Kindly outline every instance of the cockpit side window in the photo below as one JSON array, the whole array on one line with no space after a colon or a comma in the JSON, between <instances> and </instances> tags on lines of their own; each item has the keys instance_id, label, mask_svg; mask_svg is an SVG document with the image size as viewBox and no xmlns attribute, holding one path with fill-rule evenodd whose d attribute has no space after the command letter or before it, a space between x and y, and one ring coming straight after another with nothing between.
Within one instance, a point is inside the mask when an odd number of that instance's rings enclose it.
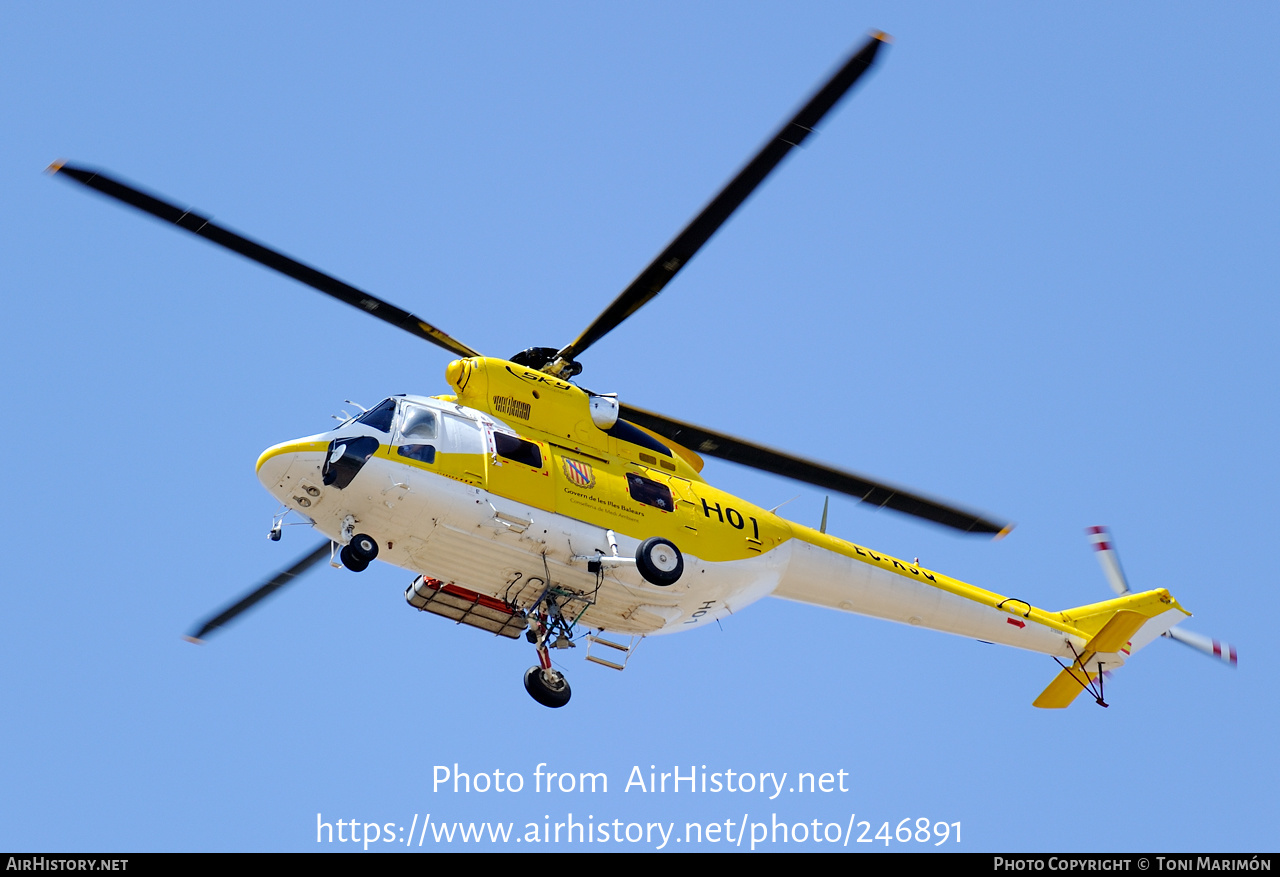
<instances>
[{"instance_id":1,"label":"cockpit side window","mask_svg":"<svg viewBox=\"0 0 1280 877\"><path fill-rule=\"evenodd\" d=\"M391 399L386 399L373 408L357 417L356 421L381 432L390 434L395 411L395 401Z\"/></svg>"},{"instance_id":2,"label":"cockpit side window","mask_svg":"<svg viewBox=\"0 0 1280 877\"><path fill-rule=\"evenodd\" d=\"M429 440L437 438L437 414L432 410L407 403L403 403L400 430L401 440L405 441L425 439Z\"/></svg>"}]
</instances>

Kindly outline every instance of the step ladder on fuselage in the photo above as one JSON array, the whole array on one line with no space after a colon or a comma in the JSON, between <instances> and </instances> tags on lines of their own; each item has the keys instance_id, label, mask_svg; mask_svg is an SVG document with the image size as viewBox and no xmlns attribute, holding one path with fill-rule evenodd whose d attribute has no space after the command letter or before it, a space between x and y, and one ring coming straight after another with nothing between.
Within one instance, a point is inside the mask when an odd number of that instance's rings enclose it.
<instances>
[{"instance_id":1,"label":"step ladder on fuselage","mask_svg":"<svg viewBox=\"0 0 1280 877\"><path fill-rule=\"evenodd\" d=\"M630 637L626 645L621 644L604 638L597 634L588 634L586 660L620 671L624 670L631 655L643 639L643 635L634 635ZM600 655L601 650L611 658L607 658ZM592 653L593 644L596 648L596 654ZM620 657L621 663L616 662Z\"/></svg>"}]
</instances>

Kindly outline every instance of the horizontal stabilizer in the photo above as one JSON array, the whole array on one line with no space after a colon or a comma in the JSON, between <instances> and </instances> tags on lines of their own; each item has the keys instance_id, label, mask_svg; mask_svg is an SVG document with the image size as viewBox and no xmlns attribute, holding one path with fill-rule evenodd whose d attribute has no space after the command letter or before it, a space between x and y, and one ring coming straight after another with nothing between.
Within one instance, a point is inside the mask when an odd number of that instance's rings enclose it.
<instances>
[{"instance_id":1,"label":"horizontal stabilizer","mask_svg":"<svg viewBox=\"0 0 1280 877\"><path fill-rule=\"evenodd\" d=\"M1067 707L1092 681L1096 680L1107 663L1095 664L1095 658L1099 655L1120 652L1128 643L1130 639L1148 620L1147 616L1137 611L1123 609L1115 612L1110 619L1095 636L1091 638L1085 649L1071 667L1065 668L1050 684L1032 704L1037 707L1050 709ZM1094 665L1093 673L1084 668ZM1100 690L1096 699L1102 703Z\"/></svg>"},{"instance_id":2,"label":"horizontal stabilizer","mask_svg":"<svg viewBox=\"0 0 1280 877\"><path fill-rule=\"evenodd\" d=\"M1033 703L1035 707L1045 709L1060 709L1069 706L1082 691L1086 690L1087 684L1097 678L1097 674L1088 674L1073 664L1073 667L1062 670Z\"/></svg>"},{"instance_id":3,"label":"horizontal stabilizer","mask_svg":"<svg viewBox=\"0 0 1280 877\"><path fill-rule=\"evenodd\" d=\"M1130 639L1147 621L1147 616L1131 610L1126 609L1117 611L1101 630L1090 641L1085 650L1097 653L1111 653L1121 651L1128 643Z\"/></svg>"},{"instance_id":4,"label":"horizontal stabilizer","mask_svg":"<svg viewBox=\"0 0 1280 877\"><path fill-rule=\"evenodd\" d=\"M1033 703L1037 708L1056 709L1068 707L1082 691L1089 690L1099 704L1105 706L1100 683L1096 689L1092 686L1104 672L1122 665L1126 657L1136 651L1135 641L1145 645L1188 615L1163 588L1138 594L1130 594L1101 603L1075 608L1061 613L1064 620L1090 637L1070 667L1063 669Z\"/></svg>"}]
</instances>

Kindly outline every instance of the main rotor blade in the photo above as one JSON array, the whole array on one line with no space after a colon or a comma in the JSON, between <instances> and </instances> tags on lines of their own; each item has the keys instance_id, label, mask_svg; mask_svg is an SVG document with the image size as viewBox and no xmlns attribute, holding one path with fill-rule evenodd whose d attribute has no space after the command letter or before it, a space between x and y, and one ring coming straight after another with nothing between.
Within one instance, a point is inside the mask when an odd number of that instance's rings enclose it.
<instances>
[{"instance_id":1,"label":"main rotor blade","mask_svg":"<svg viewBox=\"0 0 1280 877\"><path fill-rule=\"evenodd\" d=\"M200 627L184 638L199 644L208 633L226 624L253 606L310 569L325 558L331 551L331 542L325 541L308 554L218 614L207 619Z\"/></svg>"},{"instance_id":2,"label":"main rotor blade","mask_svg":"<svg viewBox=\"0 0 1280 877\"><path fill-rule=\"evenodd\" d=\"M185 210L95 170L55 162L49 170L150 214L290 277L462 357L478 356L477 352L413 314L266 246L213 223L208 219L189 210Z\"/></svg>"},{"instance_id":3,"label":"main rotor blade","mask_svg":"<svg viewBox=\"0 0 1280 877\"><path fill-rule=\"evenodd\" d=\"M1014 525L999 521L860 475L789 455L778 451L627 405L621 405L620 411L622 418L701 454L706 454L852 496L866 503L911 515L969 533L992 534L998 538L1008 533Z\"/></svg>"},{"instance_id":4,"label":"main rotor blade","mask_svg":"<svg viewBox=\"0 0 1280 877\"><path fill-rule=\"evenodd\" d=\"M631 283L596 319L578 338L558 352L558 359L571 361L662 291L667 284L760 184L793 148L803 142L825 115L848 91L871 66L880 48L890 38L882 32L875 32L810 99Z\"/></svg>"}]
</instances>

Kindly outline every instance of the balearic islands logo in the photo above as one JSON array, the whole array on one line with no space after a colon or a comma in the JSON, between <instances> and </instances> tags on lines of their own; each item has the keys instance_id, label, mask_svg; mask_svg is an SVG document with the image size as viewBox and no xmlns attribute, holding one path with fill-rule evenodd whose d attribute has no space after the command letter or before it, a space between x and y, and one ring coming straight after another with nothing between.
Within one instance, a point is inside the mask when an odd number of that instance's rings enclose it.
<instances>
[{"instance_id":1,"label":"balearic islands logo","mask_svg":"<svg viewBox=\"0 0 1280 877\"><path fill-rule=\"evenodd\" d=\"M592 488L595 482L593 470L589 464L570 459L564 457L563 462L564 474L571 483L586 488Z\"/></svg>"}]
</instances>

